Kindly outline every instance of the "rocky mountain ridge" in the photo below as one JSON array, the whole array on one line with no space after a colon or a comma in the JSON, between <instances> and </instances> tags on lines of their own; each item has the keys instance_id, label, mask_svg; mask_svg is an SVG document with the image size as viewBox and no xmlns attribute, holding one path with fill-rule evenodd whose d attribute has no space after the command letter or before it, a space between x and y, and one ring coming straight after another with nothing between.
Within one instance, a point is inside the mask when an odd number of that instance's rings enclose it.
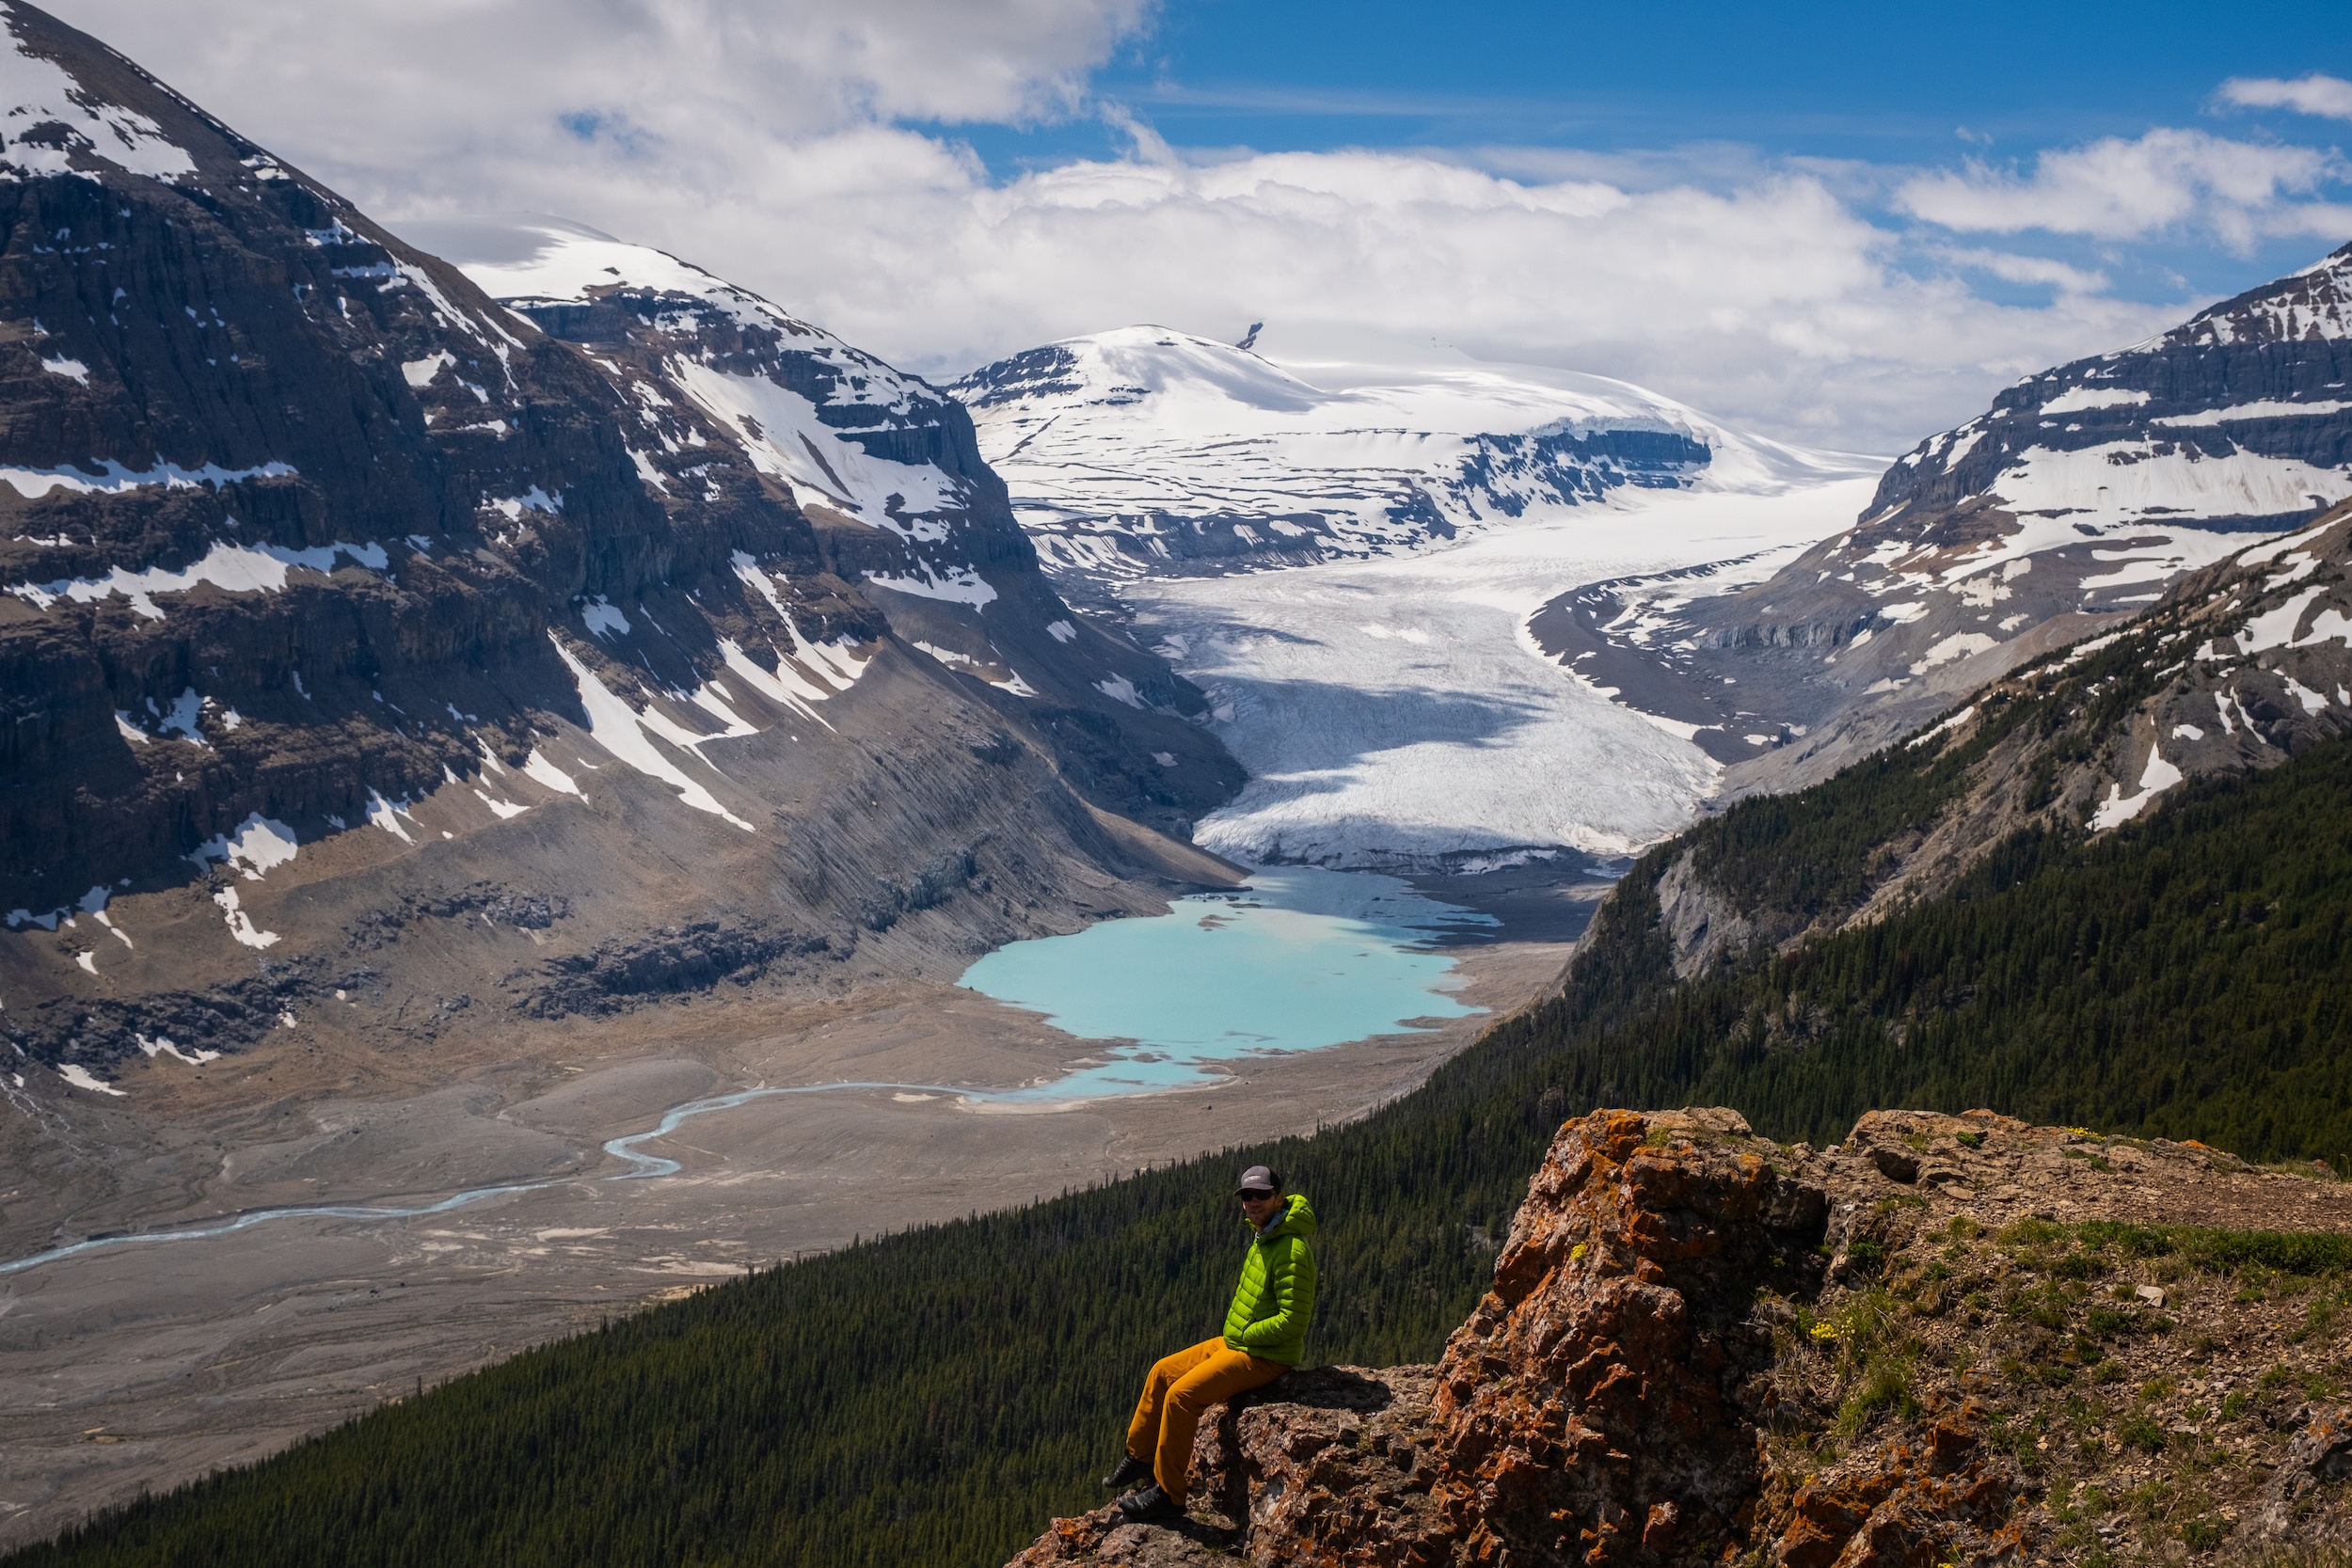
<instances>
[{"instance_id":1,"label":"rocky mountain ridge","mask_svg":"<svg viewBox=\"0 0 2352 1568\"><path fill-rule=\"evenodd\" d=\"M2300 271L2218 304L2148 341L2024 377L1975 420L1928 438L1888 468L1860 519L1759 583L1717 589L1706 574L1595 585L1560 597L1533 618L1530 629L1548 653L1633 705L1680 722L1755 734L1749 759L1725 779L1725 796L1798 788L1885 744L1985 682L2142 611L2183 576L2228 558L2248 539L2307 523L2352 493L2352 245Z\"/></svg>"},{"instance_id":2,"label":"rocky mountain ridge","mask_svg":"<svg viewBox=\"0 0 2352 1568\"><path fill-rule=\"evenodd\" d=\"M198 1063L287 1030L370 1050L492 1048L517 1020L576 1011L585 983L620 1006L732 981L822 988L909 968L1154 900L1153 884L1226 873L1120 812L1175 832L1234 787L1239 770L1184 715L1199 702L1160 662L1073 618L1045 583L957 404L737 289L633 246L637 270L513 310L91 39L26 5L5 12L16 105L0 167L0 652L9 720L0 742L0 1026L48 1091L107 1094L122 1063Z\"/></svg>"},{"instance_id":3,"label":"rocky mountain ridge","mask_svg":"<svg viewBox=\"0 0 2352 1568\"><path fill-rule=\"evenodd\" d=\"M1196 1441L1194 1513L1172 1528L1128 1524L1115 1508L1057 1522L1015 1564L1494 1564L1765 1561L1785 1568L2028 1560L2096 1561L2339 1543L2349 1525L2341 1483L2352 1470L2352 1411L2344 1407L2335 1288L2309 1277L2352 1255L2352 1202L2329 1173L2265 1172L2197 1144L2137 1144L1994 1116L1872 1112L1834 1149L1757 1139L1735 1111L1597 1111L1562 1126L1496 1260L1494 1285L1434 1366L1296 1372L1229 1403Z\"/></svg>"},{"instance_id":4,"label":"rocky mountain ridge","mask_svg":"<svg viewBox=\"0 0 2352 1568\"><path fill-rule=\"evenodd\" d=\"M2300 531L2253 545L2178 581L2158 603L2124 626L1989 683L1934 725L1885 752L1882 768L1913 771L1924 780L1922 807L1888 836L1867 847L1868 871L1853 899L1820 908L1787 905L1725 887L1708 852L1692 844L1662 863L1655 886L1678 972L1686 976L1760 942L1783 947L1938 895L2013 834L2035 829L2095 834L2122 828L2189 780L2272 767L2352 730L2352 502Z\"/></svg>"}]
</instances>

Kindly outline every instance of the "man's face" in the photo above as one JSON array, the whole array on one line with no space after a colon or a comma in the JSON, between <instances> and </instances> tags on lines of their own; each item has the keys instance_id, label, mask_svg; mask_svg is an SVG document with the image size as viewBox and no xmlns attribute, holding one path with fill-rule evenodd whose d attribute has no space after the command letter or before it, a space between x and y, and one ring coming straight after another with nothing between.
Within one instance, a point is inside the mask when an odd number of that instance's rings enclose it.
<instances>
[{"instance_id":1,"label":"man's face","mask_svg":"<svg viewBox=\"0 0 2352 1568\"><path fill-rule=\"evenodd\" d=\"M1278 1192L1252 1190L1244 1190L1238 1195L1241 1207L1252 1225L1262 1227L1277 1211L1281 1201L1281 1195Z\"/></svg>"}]
</instances>

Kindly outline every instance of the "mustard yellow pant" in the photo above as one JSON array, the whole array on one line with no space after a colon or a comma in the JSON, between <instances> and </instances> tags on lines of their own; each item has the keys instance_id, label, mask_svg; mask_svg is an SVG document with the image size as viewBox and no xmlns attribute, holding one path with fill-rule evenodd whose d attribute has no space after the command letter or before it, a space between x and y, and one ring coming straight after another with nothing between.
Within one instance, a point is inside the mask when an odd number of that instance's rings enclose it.
<instances>
[{"instance_id":1,"label":"mustard yellow pant","mask_svg":"<svg viewBox=\"0 0 2352 1568\"><path fill-rule=\"evenodd\" d=\"M1160 1359L1151 1370L1129 1429L1125 1451L1135 1459L1151 1463L1161 1490L1179 1506L1187 1498L1191 1453L1202 1413L1241 1392L1265 1385L1290 1369L1284 1364L1230 1349L1217 1337Z\"/></svg>"}]
</instances>

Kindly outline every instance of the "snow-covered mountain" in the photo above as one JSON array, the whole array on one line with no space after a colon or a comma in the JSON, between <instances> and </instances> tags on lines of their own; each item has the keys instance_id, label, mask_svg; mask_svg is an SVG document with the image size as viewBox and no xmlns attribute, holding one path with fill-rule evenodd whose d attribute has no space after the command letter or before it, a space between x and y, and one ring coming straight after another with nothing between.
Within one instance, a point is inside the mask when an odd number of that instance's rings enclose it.
<instances>
[{"instance_id":1,"label":"snow-covered mountain","mask_svg":"<svg viewBox=\"0 0 2352 1568\"><path fill-rule=\"evenodd\" d=\"M1700 488L1771 491L1851 473L1849 464L1733 431L1683 405L1624 382L1566 372L1454 364L1405 369L1341 364L1279 364L1250 350L1153 325L1139 325L1048 343L970 372L950 388L972 409L983 453L1009 485L1018 515L1063 591L1091 597L1130 580L1384 556L1452 542L1499 525L1543 521L1628 492Z\"/></svg>"},{"instance_id":2,"label":"snow-covered mountain","mask_svg":"<svg viewBox=\"0 0 2352 1568\"><path fill-rule=\"evenodd\" d=\"M0 1037L18 1056L20 1109L69 1092L121 1099L135 1127L152 1078L231 1052L263 1053L286 1096L322 1061L361 1096L391 1052L430 1042L437 1073L528 1053L565 1021L739 982L727 995L803 994L887 975L1154 897L1129 878L1207 863L1113 813L1182 823L1232 791L1239 769L1182 710L1201 704L1158 659L1075 617L1050 589L955 400L674 259L561 228L509 238L505 261L532 297L515 309L92 40L27 5L0 4ZM65 1214L79 1182L114 1180L95 1145L30 1151ZM45 1111L4 1136L45 1139Z\"/></svg>"},{"instance_id":3,"label":"snow-covered mountain","mask_svg":"<svg viewBox=\"0 0 2352 1568\"><path fill-rule=\"evenodd\" d=\"M2171 582L2352 495L2352 245L2309 267L2215 306L2150 341L2022 378L1979 417L1927 439L1889 467L1860 519L1763 582L1741 587L1692 578L1603 584L1561 596L1533 620L1534 636L1569 667L1646 711L1754 743L1759 754L1727 783L1732 789L1786 787L1811 780L1894 737L1966 692L2055 646L2097 633L2155 602Z\"/></svg>"}]
</instances>

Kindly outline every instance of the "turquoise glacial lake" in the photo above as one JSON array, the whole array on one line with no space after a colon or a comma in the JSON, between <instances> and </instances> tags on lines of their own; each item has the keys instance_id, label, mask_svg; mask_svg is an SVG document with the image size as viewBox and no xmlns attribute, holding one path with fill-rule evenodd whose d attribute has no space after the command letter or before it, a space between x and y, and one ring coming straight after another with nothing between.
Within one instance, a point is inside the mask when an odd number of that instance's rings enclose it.
<instances>
[{"instance_id":1,"label":"turquoise glacial lake","mask_svg":"<svg viewBox=\"0 0 2352 1568\"><path fill-rule=\"evenodd\" d=\"M1430 899L1397 879L1366 873L1282 866L1255 872L1245 890L1179 898L1166 915L1109 920L1070 935L1011 943L977 960L958 983L1007 1005L1041 1014L1056 1028L1101 1046L1098 1062L1059 1079L989 1099L1063 1100L1156 1090L1218 1080L1238 1061L1265 1053L1308 1051L1386 1034L1423 1032L1439 1021L1482 1012L1454 997L1455 960L1437 946L1450 930L1498 924L1493 917Z\"/></svg>"}]
</instances>

